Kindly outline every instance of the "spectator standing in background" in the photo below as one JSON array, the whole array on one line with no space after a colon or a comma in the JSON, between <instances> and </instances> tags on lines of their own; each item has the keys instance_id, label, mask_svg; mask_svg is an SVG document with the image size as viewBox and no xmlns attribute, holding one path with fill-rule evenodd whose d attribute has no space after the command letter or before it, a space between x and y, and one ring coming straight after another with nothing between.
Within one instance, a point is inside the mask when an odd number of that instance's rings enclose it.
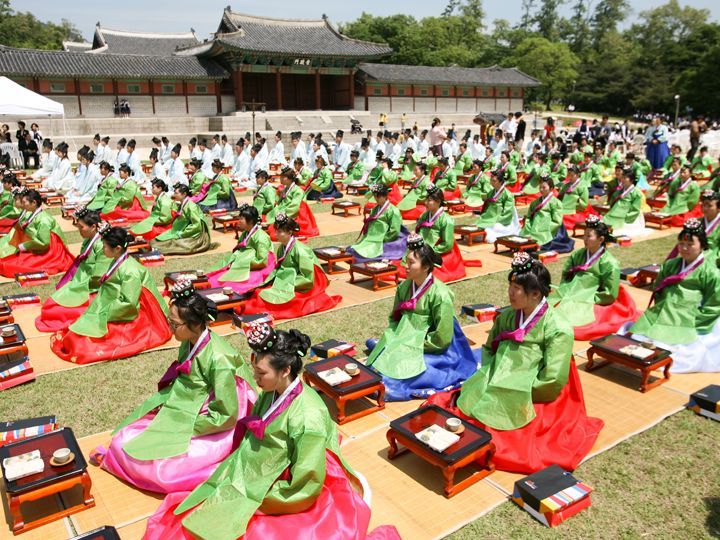
<instances>
[{"instance_id":1,"label":"spectator standing in background","mask_svg":"<svg viewBox=\"0 0 720 540\"><path fill-rule=\"evenodd\" d=\"M516 127L515 136L516 148L522 148L523 142L525 137L526 125L522 112L516 112L515 115Z\"/></svg>"}]
</instances>

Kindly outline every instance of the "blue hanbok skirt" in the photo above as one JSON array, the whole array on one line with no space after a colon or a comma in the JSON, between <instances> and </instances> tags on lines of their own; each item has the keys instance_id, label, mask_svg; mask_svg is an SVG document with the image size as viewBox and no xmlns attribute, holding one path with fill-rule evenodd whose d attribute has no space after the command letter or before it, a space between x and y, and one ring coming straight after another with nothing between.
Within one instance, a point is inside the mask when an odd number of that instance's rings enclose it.
<instances>
[{"instance_id":1,"label":"blue hanbok skirt","mask_svg":"<svg viewBox=\"0 0 720 540\"><path fill-rule=\"evenodd\" d=\"M383 375L383 380L386 390L385 401L406 401L412 399L424 399L437 392L447 391L457 388L466 380L475 373L480 366L481 349L476 350L472 349L456 318L454 324L454 332L452 342L445 352L437 354L426 353L424 357L426 366L426 370L419 375L408 379L394 379Z\"/></svg>"},{"instance_id":2,"label":"blue hanbok skirt","mask_svg":"<svg viewBox=\"0 0 720 540\"><path fill-rule=\"evenodd\" d=\"M354 256L356 262L361 263L385 260L393 261L397 261L402 259L407 249L407 237L410 235L408 230L403 224L397 239L383 244L383 251L380 256L372 258L364 258L358 254L350 247L345 251Z\"/></svg>"},{"instance_id":3,"label":"blue hanbok skirt","mask_svg":"<svg viewBox=\"0 0 720 540\"><path fill-rule=\"evenodd\" d=\"M542 245L540 249L542 252L549 251L555 251L558 253L568 253L573 251L575 246L573 239L570 238L564 225L561 225L553 239L546 244Z\"/></svg>"},{"instance_id":4,"label":"blue hanbok skirt","mask_svg":"<svg viewBox=\"0 0 720 540\"><path fill-rule=\"evenodd\" d=\"M654 170L662 169L665 161L669 155L669 149L666 142L660 142L657 144L648 143L646 149L646 156L651 165Z\"/></svg>"},{"instance_id":5,"label":"blue hanbok skirt","mask_svg":"<svg viewBox=\"0 0 720 540\"><path fill-rule=\"evenodd\" d=\"M215 205L204 205L201 200L198 204L203 211L203 212L207 212L211 210L220 210L233 211L237 209L238 207L237 199L233 190L231 190L230 195L228 199L219 199Z\"/></svg>"},{"instance_id":6,"label":"blue hanbok skirt","mask_svg":"<svg viewBox=\"0 0 720 540\"><path fill-rule=\"evenodd\" d=\"M343 197L342 193L337 189L334 182L331 182L330 186L322 192L314 189L309 189L306 195L306 200L319 200L322 198L333 197L337 199Z\"/></svg>"}]
</instances>

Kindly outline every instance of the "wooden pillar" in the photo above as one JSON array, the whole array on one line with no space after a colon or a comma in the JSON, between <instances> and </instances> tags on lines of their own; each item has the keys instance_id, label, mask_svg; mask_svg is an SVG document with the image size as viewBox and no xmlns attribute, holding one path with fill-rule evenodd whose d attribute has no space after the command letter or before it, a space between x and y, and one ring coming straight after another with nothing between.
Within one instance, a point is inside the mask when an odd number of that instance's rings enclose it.
<instances>
[{"instance_id":1,"label":"wooden pillar","mask_svg":"<svg viewBox=\"0 0 720 540\"><path fill-rule=\"evenodd\" d=\"M315 73L315 99L316 109L319 110L321 109L321 86L320 71L318 68Z\"/></svg>"},{"instance_id":2,"label":"wooden pillar","mask_svg":"<svg viewBox=\"0 0 720 540\"><path fill-rule=\"evenodd\" d=\"M354 86L355 78L355 70L351 69L348 77L349 81L349 108L350 110L354 109L355 93L355 84Z\"/></svg>"},{"instance_id":3,"label":"wooden pillar","mask_svg":"<svg viewBox=\"0 0 720 540\"><path fill-rule=\"evenodd\" d=\"M220 85L221 87L221 82L220 80L216 80L213 84L215 85L216 103L216 110L218 115L222 114L222 105L221 90Z\"/></svg>"},{"instance_id":4,"label":"wooden pillar","mask_svg":"<svg viewBox=\"0 0 720 540\"><path fill-rule=\"evenodd\" d=\"M459 108L459 88L460 87L456 86L454 88L456 100L456 113L458 112Z\"/></svg>"},{"instance_id":5,"label":"wooden pillar","mask_svg":"<svg viewBox=\"0 0 720 540\"><path fill-rule=\"evenodd\" d=\"M154 85L152 80L148 80L149 90L150 96L151 94L152 112L154 116L156 113L155 92Z\"/></svg>"},{"instance_id":6,"label":"wooden pillar","mask_svg":"<svg viewBox=\"0 0 720 540\"><path fill-rule=\"evenodd\" d=\"M393 112L392 103L392 89L390 84L388 84L387 87L387 91L389 99L389 112L391 113Z\"/></svg>"},{"instance_id":7,"label":"wooden pillar","mask_svg":"<svg viewBox=\"0 0 720 540\"><path fill-rule=\"evenodd\" d=\"M494 87L492 88L493 92L494 102L494 112L497 112L497 89L498 88Z\"/></svg>"},{"instance_id":8,"label":"wooden pillar","mask_svg":"<svg viewBox=\"0 0 720 540\"><path fill-rule=\"evenodd\" d=\"M39 81L37 77L33 77L32 80L32 88L34 92L39 93Z\"/></svg>"},{"instance_id":9,"label":"wooden pillar","mask_svg":"<svg viewBox=\"0 0 720 540\"><path fill-rule=\"evenodd\" d=\"M278 68L275 74L276 89L277 105L277 110L283 110L282 95L282 75Z\"/></svg>"},{"instance_id":10,"label":"wooden pillar","mask_svg":"<svg viewBox=\"0 0 720 540\"><path fill-rule=\"evenodd\" d=\"M415 84L411 85L412 100L413 106L413 112L417 111L416 110L415 91Z\"/></svg>"},{"instance_id":11,"label":"wooden pillar","mask_svg":"<svg viewBox=\"0 0 720 540\"><path fill-rule=\"evenodd\" d=\"M241 110L243 101L244 101L243 94L243 75L239 68L236 67L232 72L233 91L235 98L236 110Z\"/></svg>"},{"instance_id":12,"label":"wooden pillar","mask_svg":"<svg viewBox=\"0 0 720 540\"><path fill-rule=\"evenodd\" d=\"M506 90L508 97L508 111L511 112L512 110L512 93L511 88L507 88Z\"/></svg>"},{"instance_id":13,"label":"wooden pillar","mask_svg":"<svg viewBox=\"0 0 720 540\"><path fill-rule=\"evenodd\" d=\"M365 102L365 110L369 112L369 86L366 84L363 85L363 90Z\"/></svg>"},{"instance_id":14,"label":"wooden pillar","mask_svg":"<svg viewBox=\"0 0 720 540\"><path fill-rule=\"evenodd\" d=\"M81 101L81 93L79 79L75 78L74 81L75 92L77 95L77 99L79 111L79 116L83 116L82 104Z\"/></svg>"}]
</instances>

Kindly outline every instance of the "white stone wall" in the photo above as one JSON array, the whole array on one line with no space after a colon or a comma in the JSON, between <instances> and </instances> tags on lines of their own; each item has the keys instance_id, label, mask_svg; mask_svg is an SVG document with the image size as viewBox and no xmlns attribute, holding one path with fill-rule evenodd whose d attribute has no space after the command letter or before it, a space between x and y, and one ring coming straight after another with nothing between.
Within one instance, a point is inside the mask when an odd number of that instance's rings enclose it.
<instances>
[{"instance_id":1,"label":"white stone wall","mask_svg":"<svg viewBox=\"0 0 720 540\"><path fill-rule=\"evenodd\" d=\"M217 105L216 96L188 96L188 103L190 115L195 116L215 116L217 113Z\"/></svg>"},{"instance_id":2,"label":"white stone wall","mask_svg":"<svg viewBox=\"0 0 720 540\"><path fill-rule=\"evenodd\" d=\"M496 112L495 102L495 98L477 98L477 102L476 109L477 112Z\"/></svg>"},{"instance_id":3,"label":"white stone wall","mask_svg":"<svg viewBox=\"0 0 720 540\"><path fill-rule=\"evenodd\" d=\"M413 112L413 97L392 97L392 113L409 113Z\"/></svg>"},{"instance_id":4,"label":"white stone wall","mask_svg":"<svg viewBox=\"0 0 720 540\"><path fill-rule=\"evenodd\" d=\"M236 109L235 103L235 99L234 95L221 95L221 102L222 112L225 113L234 112ZM363 103L363 109L364 107L364 101Z\"/></svg>"},{"instance_id":5,"label":"white stone wall","mask_svg":"<svg viewBox=\"0 0 720 540\"><path fill-rule=\"evenodd\" d=\"M389 97L375 96L369 96L368 99L368 109L371 111L380 113L381 112L390 112L390 101Z\"/></svg>"},{"instance_id":6,"label":"white stone wall","mask_svg":"<svg viewBox=\"0 0 720 540\"><path fill-rule=\"evenodd\" d=\"M415 97L415 112L435 112L435 99L427 97Z\"/></svg>"},{"instance_id":7,"label":"white stone wall","mask_svg":"<svg viewBox=\"0 0 720 540\"><path fill-rule=\"evenodd\" d=\"M81 97L83 113L83 117L112 117L114 114L113 103L114 105L114 96L107 95L97 96L85 95ZM135 113L132 101L131 103L131 112Z\"/></svg>"},{"instance_id":8,"label":"white stone wall","mask_svg":"<svg viewBox=\"0 0 720 540\"><path fill-rule=\"evenodd\" d=\"M457 103L457 112L465 112L472 113L476 112L476 98L458 98Z\"/></svg>"},{"instance_id":9,"label":"white stone wall","mask_svg":"<svg viewBox=\"0 0 720 540\"><path fill-rule=\"evenodd\" d=\"M65 116L69 118L74 117L78 117L79 115L78 101L76 96L60 96L51 94L45 96L50 99L63 104Z\"/></svg>"},{"instance_id":10,"label":"white stone wall","mask_svg":"<svg viewBox=\"0 0 720 540\"><path fill-rule=\"evenodd\" d=\"M186 116L186 111L185 96L155 96L156 116Z\"/></svg>"},{"instance_id":11,"label":"white stone wall","mask_svg":"<svg viewBox=\"0 0 720 540\"><path fill-rule=\"evenodd\" d=\"M365 97L360 95L355 95L354 108L356 110L360 111L364 111L365 109Z\"/></svg>"}]
</instances>

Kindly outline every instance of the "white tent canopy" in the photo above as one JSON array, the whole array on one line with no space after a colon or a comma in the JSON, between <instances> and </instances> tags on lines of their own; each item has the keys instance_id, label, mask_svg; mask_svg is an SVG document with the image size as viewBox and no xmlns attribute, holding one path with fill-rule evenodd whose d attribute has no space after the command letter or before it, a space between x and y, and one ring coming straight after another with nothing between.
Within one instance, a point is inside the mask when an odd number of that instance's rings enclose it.
<instances>
[{"instance_id":1,"label":"white tent canopy","mask_svg":"<svg viewBox=\"0 0 720 540\"><path fill-rule=\"evenodd\" d=\"M5 116L15 116L32 118L51 115L64 116L64 105L36 93L22 86L3 76L0 76L0 115Z\"/></svg>"}]
</instances>

